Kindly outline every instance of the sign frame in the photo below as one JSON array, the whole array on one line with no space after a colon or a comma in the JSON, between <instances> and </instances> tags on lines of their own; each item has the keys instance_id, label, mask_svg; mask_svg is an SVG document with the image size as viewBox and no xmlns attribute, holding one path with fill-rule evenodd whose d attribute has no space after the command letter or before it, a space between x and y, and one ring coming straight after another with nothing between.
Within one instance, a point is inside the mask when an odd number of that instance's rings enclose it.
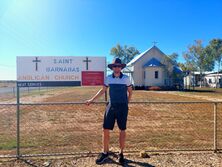
<instances>
[{"instance_id":1,"label":"sign frame","mask_svg":"<svg viewBox=\"0 0 222 167\"><path fill-rule=\"evenodd\" d=\"M65 86L63 87L70 86L92 86L90 85L96 86L103 85L106 75L107 70L106 63L106 57L98 56L17 56L17 87L48 87L53 86L51 87ZM95 78L91 77L91 81L87 81L88 85L83 83L84 76L89 78L91 76L84 75L83 77L83 72L90 72L88 73L98 72L99 78ZM21 66L22 63L26 65L26 68L23 69ZM30 65L30 62L35 63ZM46 67L50 65L52 67ZM99 73L103 71L103 74ZM103 75L103 78L100 76Z\"/></svg>"}]
</instances>

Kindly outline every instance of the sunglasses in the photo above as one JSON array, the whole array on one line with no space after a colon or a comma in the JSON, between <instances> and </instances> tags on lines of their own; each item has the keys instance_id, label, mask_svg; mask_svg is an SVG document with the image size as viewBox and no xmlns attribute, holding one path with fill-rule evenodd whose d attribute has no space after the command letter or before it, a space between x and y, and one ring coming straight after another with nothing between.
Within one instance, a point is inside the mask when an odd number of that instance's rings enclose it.
<instances>
[{"instance_id":1,"label":"sunglasses","mask_svg":"<svg viewBox=\"0 0 222 167\"><path fill-rule=\"evenodd\" d=\"M113 65L114 68L118 67L121 68L121 65Z\"/></svg>"}]
</instances>

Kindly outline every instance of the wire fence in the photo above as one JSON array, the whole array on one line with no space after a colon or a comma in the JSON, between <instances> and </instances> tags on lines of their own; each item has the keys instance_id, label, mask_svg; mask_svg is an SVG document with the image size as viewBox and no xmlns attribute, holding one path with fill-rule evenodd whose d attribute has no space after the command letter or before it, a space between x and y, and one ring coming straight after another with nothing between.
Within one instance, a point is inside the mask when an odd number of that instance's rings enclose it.
<instances>
[{"instance_id":1,"label":"wire fence","mask_svg":"<svg viewBox=\"0 0 222 167\"><path fill-rule=\"evenodd\" d=\"M64 155L84 153L97 153L102 151L102 128L103 118L107 102L100 102L87 106L83 102L75 103L56 103L20 103L19 106L16 104L0 104L0 157L16 157L52 155ZM188 150L200 150L219 151L222 147L222 102L130 102L128 116L126 142L126 152L140 151L143 150L147 151ZM116 122L115 127L110 136L110 149L114 151L118 151L119 145L118 140L119 131Z\"/></svg>"},{"instance_id":2,"label":"wire fence","mask_svg":"<svg viewBox=\"0 0 222 167\"><path fill-rule=\"evenodd\" d=\"M59 87L23 87L19 88L21 93L24 95L28 95L36 93L40 93L46 91L54 90L59 89L61 89L61 87L57 88ZM11 86L7 87L0 87L0 97L16 97L17 87L15 86Z\"/></svg>"}]
</instances>

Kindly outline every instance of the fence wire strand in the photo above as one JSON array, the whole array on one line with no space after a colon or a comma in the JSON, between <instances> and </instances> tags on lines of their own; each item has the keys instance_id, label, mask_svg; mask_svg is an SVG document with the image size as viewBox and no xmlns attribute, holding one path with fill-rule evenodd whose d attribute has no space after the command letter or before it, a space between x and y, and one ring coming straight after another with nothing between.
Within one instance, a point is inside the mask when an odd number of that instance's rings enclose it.
<instances>
[{"instance_id":1,"label":"fence wire strand","mask_svg":"<svg viewBox=\"0 0 222 167\"><path fill-rule=\"evenodd\" d=\"M106 102L101 102L86 106L83 102L77 103L34 103L20 104L20 120L19 124L20 130L20 155L48 155L81 153L82 152L90 153L102 151L102 128L103 118L106 106ZM148 151L175 150L214 150L214 106L215 102L133 102L129 104L129 109L127 125L126 150L137 151L144 150ZM0 104L0 157L16 155L16 104ZM218 103L216 116L217 120L217 149L222 149L222 104ZM115 151L119 151L119 131L116 121L115 126L110 135L110 150Z\"/></svg>"}]
</instances>

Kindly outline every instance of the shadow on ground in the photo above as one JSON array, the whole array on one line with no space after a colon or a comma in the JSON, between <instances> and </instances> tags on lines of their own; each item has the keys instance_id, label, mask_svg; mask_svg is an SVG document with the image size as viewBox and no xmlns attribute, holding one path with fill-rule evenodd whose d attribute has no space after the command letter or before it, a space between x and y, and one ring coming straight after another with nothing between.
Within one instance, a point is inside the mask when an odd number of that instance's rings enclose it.
<instances>
[{"instance_id":1,"label":"shadow on ground","mask_svg":"<svg viewBox=\"0 0 222 167\"><path fill-rule=\"evenodd\" d=\"M109 165L113 164L126 167L133 167L137 166L146 167L156 167L146 162L141 162L133 160L131 160L127 158L125 158L125 163L122 165L118 163L118 162L111 158L109 158L102 164L111 164Z\"/></svg>"},{"instance_id":2,"label":"shadow on ground","mask_svg":"<svg viewBox=\"0 0 222 167\"><path fill-rule=\"evenodd\" d=\"M112 152L109 153L109 158L102 164L111 164L109 165L113 164L122 166L127 167L135 167L136 164L136 166L147 167L154 167L154 166L146 162L142 162L133 160L130 159L125 157L125 161L123 165L119 164L118 161L118 155L116 153Z\"/></svg>"}]
</instances>

